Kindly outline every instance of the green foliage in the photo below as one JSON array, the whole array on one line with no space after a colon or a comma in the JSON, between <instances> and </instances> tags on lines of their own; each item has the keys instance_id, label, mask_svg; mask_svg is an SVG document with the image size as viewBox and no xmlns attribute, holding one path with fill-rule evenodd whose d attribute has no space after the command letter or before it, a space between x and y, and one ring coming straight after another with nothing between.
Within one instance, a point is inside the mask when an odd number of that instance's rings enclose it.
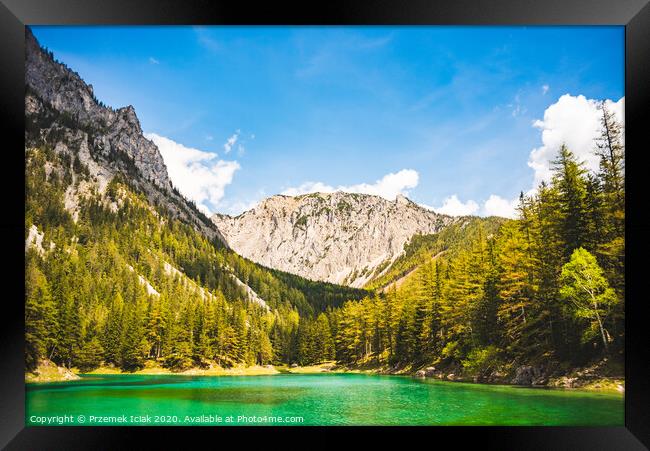
<instances>
[{"instance_id":1,"label":"green foliage","mask_svg":"<svg viewBox=\"0 0 650 451\"><path fill-rule=\"evenodd\" d=\"M577 365L604 354L621 359L623 346L624 252L624 221L622 172L624 151L618 125L611 114L604 113L602 138L597 151L602 160L599 174L588 174L565 145L558 149L551 184L541 183L534 195L520 197L517 220L464 218L435 235L415 236L405 247L405 251L384 274L371 280L366 289L391 287L390 283L410 273L398 290L394 285L378 298L349 302L329 314L336 339L336 355L341 362L352 363L373 359L392 365L439 363L463 367L467 374L481 376L500 362L554 361Z\"/></svg>"},{"instance_id":2,"label":"green foliage","mask_svg":"<svg viewBox=\"0 0 650 451\"><path fill-rule=\"evenodd\" d=\"M500 363L499 350L495 345L490 345L485 348L476 348L469 352L466 359L462 360L463 369L465 370L468 375L476 375L480 376L485 375L493 369L497 368Z\"/></svg>"},{"instance_id":3,"label":"green foliage","mask_svg":"<svg viewBox=\"0 0 650 451\"><path fill-rule=\"evenodd\" d=\"M614 291L609 285L595 257L583 248L578 248L573 253L570 260L562 267L560 296L572 303L570 310L577 318L590 320L590 326L585 335L586 340L593 338L593 332L600 333L603 345L606 350L611 339L606 327L609 311L618 301Z\"/></svg>"},{"instance_id":4,"label":"green foliage","mask_svg":"<svg viewBox=\"0 0 650 451\"><path fill-rule=\"evenodd\" d=\"M299 228L306 227L307 223L307 216L303 215L298 218L294 224L295 227L301 227Z\"/></svg>"},{"instance_id":5,"label":"green foliage","mask_svg":"<svg viewBox=\"0 0 650 451\"><path fill-rule=\"evenodd\" d=\"M27 254L26 271L25 329L26 353L26 366L29 371L35 369L40 359L46 358L54 345L54 333L57 327L56 322L56 312L47 279L38 267L35 261L38 257L32 252Z\"/></svg>"},{"instance_id":6,"label":"green foliage","mask_svg":"<svg viewBox=\"0 0 650 451\"><path fill-rule=\"evenodd\" d=\"M82 345L76 356L75 365L81 372L86 373L95 370L100 366L102 362L103 349L98 337L94 337Z\"/></svg>"},{"instance_id":7,"label":"green foliage","mask_svg":"<svg viewBox=\"0 0 650 451\"><path fill-rule=\"evenodd\" d=\"M302 365L310 365L333 359L334 357L334 343L328 318L325 314L321 313L315 321L307 318L301 320L298 328L296 340L296 355L295 360Z\"/></svg>"},{"instance_id":8,"label":"green foliage","mask_svg":"<svg viewBox=\"0 0 650 451\"><path fill-rule=\"evenodd\" d=\"M462 247L468 238L477 232L479 225L483 228L484 233L493 234L506 220L502 218L494 217L487 218L467 217L442 229L440 233L428 235L414 235L409 242L405 244L404 251L395 261L387 272L380 276L381 272L389 265L390 261L383 262L375 272L375 276L366 283L365 288L371 290L382 288L397 280L441 253L450 251L452 254Z\"/></svg>"},{"instance_id":9,"label":"green foliage","mask_svg":"<svg viewBox=\"0 0 650 451\"><path fill-rule=\"evenodd\" d=\"M265 268L239 256L153 204L137 188L137 170L128 155L111 155L124 173L113 178L103 195L93 191L79 200L78 217L74 221L64 204L66 190L88 173L71 142L63 152L56 144L65 138L67 128L81 127L77 118L47 110L43 114L26 118L26 237L32 224L43 234L43 249L27 251L25 296L26 368L33 371L40 359L49 358L59 365L90 371L105 363L131 372L144 367L149 359L175 371L213 364L224 366L282 363L316 364L334 358L345 364L374 362L402 366L441 362L463 368L467 374L482 376L500 362L552 360L571 363L606 354L620 357L624 342L624 151L621 126L604 108L603 133L595 149L602 162L599 174L588 174L565 145L559 150L550 184L541 184L534 195L520 197L518 220L462 217L435 235L414 236L396 261L381 264L364 290L311 281L284 272ZM236 279L249 286L269 305L270 311L252 302ZM195 210L176 193L170 196L180 209ZM403 285L375 293L410 272ZM295 226L306 226L307 217L300 217ZM336 207L339 212L352 207L342 202ZM86 126L88 135L99 132Z\"/></svg>"}]
</instances>

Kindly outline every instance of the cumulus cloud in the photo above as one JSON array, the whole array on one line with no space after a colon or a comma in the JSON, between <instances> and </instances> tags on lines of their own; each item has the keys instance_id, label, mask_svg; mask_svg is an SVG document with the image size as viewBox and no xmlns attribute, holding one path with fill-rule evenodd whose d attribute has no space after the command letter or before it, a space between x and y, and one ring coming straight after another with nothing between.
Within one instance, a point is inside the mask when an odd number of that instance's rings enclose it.
<instances>
[{"instance_id":1,"label":"cumulus cloud","mask_svg":"<svg viewBox=\"0 0 650 451\"><path fill-rule=\"evenodd\" d=\"M576 96L565 94L545 110L543 119L534 121L533 126L541 130L542 140L542 145L532 150L529 157L528 166L534 170L534 178L533 187L537 187L541 181L549 182L551 178L551 161L555 158L560 147L564 143L575 154L578 159L584 162L587 169L597 171L599 162L597 157L594 153L594 140L599 134L601 112L597 108L598 102L582 95ZM624 112L624 96L616 102L606 100L607 107L616 114L619 120L623 122Z\"/></svg>"},{"instance_id":2,"label":"cumulus cloud","mask_svg":"<svg viewBox=\"0 0 650 451\"><path fill-rule=\"evenodd\" d=\"M225 153L228 154L236 143L239 137L240 131L241 130L237 130L234 134L227 139L223 146Z\"/></svg>"},{"instance_id":3,"label":"cumulus cloud","mask_svg":"<svg viewBox=\"0 0 650 451\"><path fill-rule=\"evenodd\" d=\"M508 218L515 218L517 214L516 210L518 203L518 197L512 200L508 200L496 195L492 194L484 203L480 213L484 216L498 216Z\"/></svg>"},{"instance_id":4,"label":"cumulus cloud","mask_svg":"<svg viewBox=\"0 0 650 451\"><path fill-rule=\"evenodd\" d=\"M425 207L439 213L452 216L459 216L472 215L477 213L479 209L478 203L472 200L468 200L467 202L462 202L455 193L445 199L442 206L437 208L426 206Z\"/></svg>"},{"instance_id":5,"label":"cumulus cloud","mask_svg":"<svg viewBox=\"0 0 650 451\"><path fill-rule=\"evenodd\" d=\"M297 187L292 187L284 190L281 194L293 196L317 192L329 193L338 191L376 195L390 200L394 200L398 194L408 195L408 190L417 187L419 180L419 175L417 171L410 169L403 169L395 173L390 173L386 175L372 184L364 183L354 185L333 187L322 182L307 182Z\"/></svg>"},{"instance_id":6,"label":"cumulus cloud","mask_svg":"<svg viewBox=\"0 0 650 451\"><path fill-rule=\"evenodd\" d=\"M532 150L529 157L528 166L534 171L531 189L525 194L532 195L541 181L549 182L552 176L551 163L556 157L562 144L566 144L579 160L583 161L587 169L596 172L599 166L598 157L594 154L595 140L599 135L601 113L598 109L598 100L588 99L583 95L575 96L565 94L545 110L543 119L534 121L532 126L541 131L542 145ZM455 195L446 199L441 207L433 210L450 215L478 214L482 216L499 216L514 219L517 215L518 197L510 200L493 194L478 207L477 202L470 200L463 203ZM606 106L615 113L619 121L624 122L624 96L616 102L605 100ZM549 85L542 85L544 95L549 91Z\"/></svg>"},{"instance_id":7,"label":"cumulus cloud","mask_svg":"<svg viewBox=\"0 0 650 451\"><path fill-rule=\"evenodd\" d=\"M306 182L299 186L286 189L281 194L293 196L318 192L325 193L331 193L337 191L377 195L393 201L398 194L408 196L409 190L415 188L419 181L419 175L417 171L410 169L404 169L398 172L388 174L371 184L365 183L346 186L341 185L336 187L322 182ZM510 218L515 218L518 199L510 201L493 194L481 205L473 200L461 201L456 193L444 199L441 207L432 207L422 203L420 206L439 213L454 216L478 215L485 216L500 216ZM234 210L239 210L243 207L238 205Z\"/></svg>"},{"instance_id":8,"label":"cumulus cloud","mask_svg":"<svg viewBox=\"0 0 650 451\"><path fill-rule=\"evenodd\" d=\"M216 153L207 152L185 146L165 137L152 133L146 133L145 137L155 143L159 149L167 167L169 175L173 183L184 196L196 203L198 207L207 214L222 200L226 186L232 182L235 173L240 167L237 161L227 161L219 159Z\"/></svg>"},{"instance_id":9,"label":"cumulus cloud","mask_svg":"<svg viewBox=\"0 0 650 451\"><path fill-rule=\"evenodd\" d=\"M498 216L506 218L516 218L517 213L516 208L518 204L518 198L512 200L508 200L493 194L485 201L481 205L477 202L471 199L464 202L459 199L456 193L446 198L445 198L441 207L433 207L423 204L419 205L423 207L441 214L452 216L465 216L469 215L488 216Z\"/></svg>"},{"instance_id":10,"label":"cumulus cloud","mask_svg":"<svg viewBox=\"0 0 650 451\"><path fill-rule=\"evenodd\" d=\"M337 191L337 189L329 185L325 184L321 182L313 182L309 181L311 182L306 182L297 187L292 187L288 188L281 192L281 194L291 196L296 196L304 194L319 192L325 193L329 193ZM349 191L344 187L340 187L339 191Z\"/></svg>"}]
</instances>

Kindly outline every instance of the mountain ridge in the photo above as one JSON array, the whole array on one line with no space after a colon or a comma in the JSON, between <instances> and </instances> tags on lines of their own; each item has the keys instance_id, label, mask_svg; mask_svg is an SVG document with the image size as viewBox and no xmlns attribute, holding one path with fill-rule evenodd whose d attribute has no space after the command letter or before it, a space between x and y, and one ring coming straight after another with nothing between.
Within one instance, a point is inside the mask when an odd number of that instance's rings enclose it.
<instances>
[{"instance_id":1,"label":"mountain ridge","mask_svg":"<svg viewBox=\"0 0 650 451\"><path fill-rule=\"evenodd\" d=\"M241 255L265 266L296 274L311 280L316 280L359 288L386 270L403 251L405 246L415 234L433 234L464 218L443 215L420 206L403 195L398 195L393 201L374 195L338 191L331 193L310 193L297 196L275 195L265 199L253 208L235 217L216 213L211 218L224 236L230 247Z\"/></svg>"},{"instance_id":2,"label":"mountain ridge","mask_svg":"<svg viewBox=\"0 0 650 451\"><path fill-rule=\"evenodd\" d=\"M166 165L158 148L153 142L145 138L135 110L131 105L117 109L106 106L95 97L92 86L88 84L75 72L64 64L55 60L52 53L41 47L30 28L26 26L25 67L26 96L25 94L26 146L35 146L55 142L55 152L74 155L77 169L86 166L91 177L88 184L72 184L66 192L66 207L75 216L75 209L90 187L95 184L100 193L104 192L110 180L118 173L125 175L138 191L143 191L152 205L160 205L177 217L191 224L210 239L216 238L225 245L225 241L218 230L193 203L182 196L174 186L168 174Z\"/></svg>"},{"instance_id":3,"label":"mountain ridge","mask_svg":"<svg viewBox=\"0 0 650 451\"><path fill-rule=\"evenodd\" d=\"M58 222L73 235L70 244L57 240L60 247L74 246L78 237L74 230L80 229L93 213L88 209L108 210L111 214L124 215L126 206L141 208L155 217L159 227L170 227L175 220L190 227L207 239L218 251L211 261L187 262L190 266L211 267L221 278L219 287L260 306L267 311L287 302L302 312L314 312L314 305L326 308L321 298L335 299L340 304L340 298L326 293L337 292L338 287L309 287L309 300L292 287L296 284L306 286L307 282L284 277L283 282L272 275L269 268L256 267L231 251L217 227L189 200L174 187L158 147L144 136L134 108L129 106L115 110L95 98L92 88L75 72L64 64L55 60L53 54L40 46L30 28L26 26L25 81L25 148L28 180L27 199L40 197L45 185L50 192L39 201L46 211L26 216L26 253L33 249L44 259L55 245L52 240L51 222ZM204 269L175 269L173 260L165 261L162 270L170 277L181 276L202 293L205 285L205 274L201 284L194 283L194 277ZM148 288L151 284L148 275L138 274L142 285ZM351 298L360 297L359 293L340 287ZM130 261L131 271L136 273L137 261ZM251 272L259 273L251 278ZM271 305L266 303L272 297Z\"/></svg>"}]
</instances>

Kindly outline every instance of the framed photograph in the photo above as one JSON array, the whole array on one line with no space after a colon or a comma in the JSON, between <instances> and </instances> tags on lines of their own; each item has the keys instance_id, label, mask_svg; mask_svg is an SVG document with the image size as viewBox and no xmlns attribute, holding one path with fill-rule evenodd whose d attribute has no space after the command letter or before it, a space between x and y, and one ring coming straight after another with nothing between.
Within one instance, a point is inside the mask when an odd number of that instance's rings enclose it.
<instances>
[{"instance_id":1,"label":"framed photograph","mask_svg":"<svg viewBox=\"0 0 650 451\"><path fill-rule=\"evenodd\" d=\"M9 264L4 334L2 444L9 449L127 448L135 436L185 443L188 438L246 434L246 427L267 433L366 431L378 435L400 428L463 442L472 436L497 449L645 449L648 445L648 335L641 309L648 226L643 199L643 113L647 111L650 9L646 1L456 2L444 5L421 1L328 3L318 7L191 2L91 3L2 1L3 119L10 127L3 227L20 264Z\"/></svg>"}]
</instances>

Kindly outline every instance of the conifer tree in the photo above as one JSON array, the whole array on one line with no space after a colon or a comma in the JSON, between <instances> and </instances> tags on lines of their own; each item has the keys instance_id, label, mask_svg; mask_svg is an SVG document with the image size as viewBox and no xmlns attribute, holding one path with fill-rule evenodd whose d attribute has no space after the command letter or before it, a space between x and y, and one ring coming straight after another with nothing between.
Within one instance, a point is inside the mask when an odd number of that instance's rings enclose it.
<instances>
[{"instance_id":1,"label":"conifer tree","mask_svg":"<svg viewBox=\"0 0 650 451\"><path fill-rule=\"evenodd\" d=\"M38 258L32 251L27 255L26 274L25 324L26 367L30 372L37 367L39 359L48 358L48 351L54 347L54 338L52 334L55 328L56 313L54 304L52 300L49 285L45 276L40 270L34 260Z\"/></svg>"},{"instance_id":2,"label":"conifer tree","mask_svg":"<svg viewBox=\"0 0 650 451\"><path fill-rule=\"evenodd\" d=\"M584 245L587 238L586 211L585 201L586 197L586 171L582 164L566 146L562 144L557 158L553 162L553 186L557 190L559 213L560 230L565 244L564 248L566 259L573 250Z\"/></svg>"}]
</instances>

